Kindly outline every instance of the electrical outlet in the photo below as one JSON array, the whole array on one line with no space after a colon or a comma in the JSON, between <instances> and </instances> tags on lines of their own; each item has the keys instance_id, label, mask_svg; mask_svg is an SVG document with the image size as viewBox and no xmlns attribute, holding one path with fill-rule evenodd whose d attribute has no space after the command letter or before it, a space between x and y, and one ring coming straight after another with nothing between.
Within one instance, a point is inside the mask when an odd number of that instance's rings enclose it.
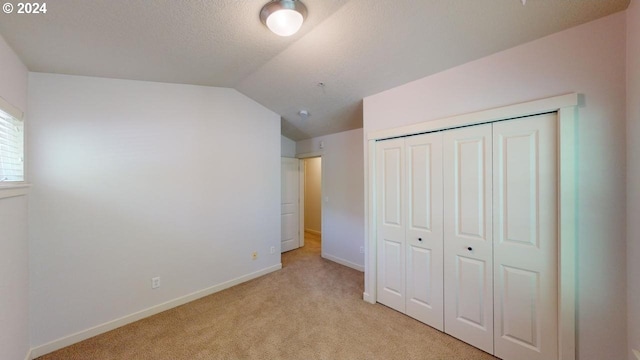
<instances>
[{"instance_id":1,"label":"electrical outlet","mask_svg":"<svg viewBox=\"0 0 640 360\"><path fill-rule=\"evenodd\" d=\"M364 254L364 248L362 245L360 248L360 253L363 254Z\"/></svg>"},{"instance_id":2,"label":"electrical outlet","mask_svg":"<svg viewBox=\"0 0 640 360\"><path fill-rule=\"evenodd\" d=\"M252 260L256 260L258 257L258 252L256 251L255 250L252 254Z\"/></svg>"},{"instance_id":3,"label":"electrical outlet","mask_svg":"<svg viewBox=\"0 0 640 360\"><path fill-rule=\"evenodd\" d=\"M151 279L152 286L151 284L152 289L155 289L160 287L160 277L155 277Z\"/></svg>"},{"instance_id":4,"label":"electrical outlet","mask_svg":"<svg viewBox=\"0 0 640 360\"><path fill-rule=\"evenodd\" d=\"M270 249L270 254L274 254L275 252L275 248L273 245Z\"/></svg>"}]
</instances>

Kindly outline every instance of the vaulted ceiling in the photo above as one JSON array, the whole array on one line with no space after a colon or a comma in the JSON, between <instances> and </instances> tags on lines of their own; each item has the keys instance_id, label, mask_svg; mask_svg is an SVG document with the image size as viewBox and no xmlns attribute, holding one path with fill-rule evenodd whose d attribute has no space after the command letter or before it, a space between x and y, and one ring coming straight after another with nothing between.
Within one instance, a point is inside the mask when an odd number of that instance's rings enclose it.
<instances>
[{"instance_id":1,"label":"vaulted ceiling","mask_svg":"<svg viewBox=\"0 0 640 360\"><path fill-rule=\"evenodd\" d=\"M517 0L303 0L308 9L308 17L299 33L287 39L274 35L259 21L258 13L267 0L49 0L46 14L0 14L0 33L26 64L30 71L213 86L234 88L280 115L282 119L282 133L291 139L298 140L362 127L362 98L402 84L625 9L631 0L526 0ZM303 108L312 115L307 120L297 114Z\"/></svg>"}]
</instances>

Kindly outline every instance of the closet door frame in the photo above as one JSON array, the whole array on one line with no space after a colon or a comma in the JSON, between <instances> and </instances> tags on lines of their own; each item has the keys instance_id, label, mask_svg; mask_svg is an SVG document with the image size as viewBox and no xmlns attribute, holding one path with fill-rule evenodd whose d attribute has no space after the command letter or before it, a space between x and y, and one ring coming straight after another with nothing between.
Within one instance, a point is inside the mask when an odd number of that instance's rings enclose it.
<instances>
[{"instance_id":1,"label":"closet door frame","mask_svg":"<svg viewBox=\"0 0 640 360\"><path fill-rule=\"evenodd\" d=\"M365 287L363 299L370 303L376 303L377 299L376 281L377 277L376 224L376 141L397 137L431 132L552 112L557 112L558 151L557 155L558 165L558 279L558 360L575 360L576 356L575 344L576 280L576 231L575 217L577 204L576 159L576 140L578 93L571 93L564 95L436 120L385 130L367 133L364 148L367 165L365 169L365 212Z\"/></svg>"}]
</instances>

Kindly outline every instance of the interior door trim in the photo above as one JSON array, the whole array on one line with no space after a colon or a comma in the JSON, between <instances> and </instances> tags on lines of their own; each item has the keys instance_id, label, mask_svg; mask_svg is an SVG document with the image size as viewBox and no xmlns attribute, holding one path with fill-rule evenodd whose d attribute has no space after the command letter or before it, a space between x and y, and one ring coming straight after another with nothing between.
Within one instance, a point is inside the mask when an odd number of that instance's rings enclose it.
<instances>
[{"instance_id":1,"label":"interior door trim","mask_svg":"<svg viewBox=\"0 0 640 360\"><path fill-rule=\"evenodd\" d=\"M295 156L299 161L299 165L302 169L299 174L299 207L300 205L299 218L300 247L304 247L305 225L304 202L305 196L304 192L305 176L306 170L304 160L310 158L318 157L323 159L324 151L314 151L316 152L300 153ZM321 188L320 200L323 204L324 182L325 177L324 172L324 166L321 166L320 172L321 180ZM321 256L325 257L324 245L324 241L321 241ZM321 205L321 219L324 219L325 206ZM323 223L325 222L321 221L321 226L320 233L324 233Z\"/></svg>"}]
</instances>

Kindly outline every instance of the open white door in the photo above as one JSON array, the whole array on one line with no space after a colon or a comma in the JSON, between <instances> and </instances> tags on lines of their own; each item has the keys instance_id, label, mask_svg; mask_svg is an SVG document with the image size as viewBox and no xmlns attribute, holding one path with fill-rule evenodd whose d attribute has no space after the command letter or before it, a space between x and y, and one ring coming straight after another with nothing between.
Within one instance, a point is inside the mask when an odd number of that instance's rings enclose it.
<instances>
[{"instance_id":1,"label":"open white door","mask_svg":"<svg viewBox=\"0 0 640 360\"><path fill-rule=\"evenodd\" d=\"M289 251L300 247L299 228L299 183L300 173L299 160L295 158L290 158L282 157L281 160L281 252Z\"/></svg>"}]
</instances>

